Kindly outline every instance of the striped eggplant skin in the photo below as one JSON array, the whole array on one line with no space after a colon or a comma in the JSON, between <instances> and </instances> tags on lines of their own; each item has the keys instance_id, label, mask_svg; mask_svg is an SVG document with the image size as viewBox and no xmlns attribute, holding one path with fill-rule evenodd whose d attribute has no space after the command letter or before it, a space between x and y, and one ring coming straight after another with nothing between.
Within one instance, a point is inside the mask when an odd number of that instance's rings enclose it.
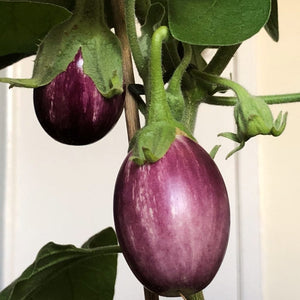
<instances>
[{"instance_id":1,"label":"striped eggplant skin","mask_svg":"<svg viewBox=\"0 0 300 300\"><path fill-rule=\"evenodd\" d=\"M129 159L130 153L122 164L116 181L114 197L114 214L115 226L121 249L128 264L135 275L146 288L162 296L174 297L180 294L190 295L202 290L212 281L220 266L226 251L229 236L230 222L230 212L227 191L222 177L215 163L201 146L185 136L176 136L175 140L165 155L156 163L139 166Z\"/></svg>"},{"instance_id":2,"label":"striped eggplant skin","mask_svg":"<svg viewBox=\"0 0 300 300\"><path fill-rule=\"evenodd\" d=\"M72 145L85 145L97 141L106 135L114 126L117 122L123 110L125 96L124 93L107 99L101 95L91 78L83 72L83 60L80 48L74 59L68 66L66 70L58 75L49 84L34 89L34 106L36 115L41 125L50 136L61 143Z\"/></svg>"}]
</instances>

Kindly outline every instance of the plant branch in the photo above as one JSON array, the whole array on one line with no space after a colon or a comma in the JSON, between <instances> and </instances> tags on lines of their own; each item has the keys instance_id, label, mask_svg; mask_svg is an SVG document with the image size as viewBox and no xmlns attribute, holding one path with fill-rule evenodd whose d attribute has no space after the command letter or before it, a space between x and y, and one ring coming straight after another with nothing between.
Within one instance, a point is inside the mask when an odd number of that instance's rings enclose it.
<instances>
[{"instance_id":1,"label":"plant branch","mask_svg":"<svg viewBox=\"0 0 300 300\"><path fill-rule=\"evenodd\" d=\"M204 69L203 72L212 74L216 75L220 75L224 70L241 44L235 44L237 45L228 46L224 46L220 47L214 56L208 64Z\"/></svg>"},{"instance_id":2,"label":"plant branch","mask_svg":"<svg viewBox=\"0 0 300 300\"><path fill-rule=\"evenodd\" d=\"M150 99L146 98L148 110L148 114L147 123L149 124L158 121L162 121L171 118L171 111L168 105L167 100L167 95L164 86L162 68L162 43L168 38L169 34L168 28L165 26L161 26L154 32L151 41L151 46L150 69L150 84L151 88L150 93Z\"/></svg>"},{"instance_id":3,"label":"plant branch","mask_svg":"<svg viewBox=\"0 0 300 300\"><path fill-rule=\"evenodd\" d=\"M182 60L181 61L178 65L173 74L169 82L168 91L173 91L177 93L178 93L178 88L181 92L181 83L183 75L187 68L191 60L192 54L192 49L190 45L188 44L183 44L184 51L184 55Z\"/></svg>"},{"instance_id":4,"label":"plant branch","mask_svg":"<svg viewBox=\"0 0 300 300\"><path fill-rule=\"evenodd\" d=\"M300 93L294 93L290 94L284 94L272 95L268 95L256 96L263 99L268 105L279 104L291 103L300 102ZM216 96L207 96L203 101L203 103L214 105L229 106L234 106L237 102L237 97Z\"/></svg>"},{"instance_id":5,"label":"plant branch","mask_svg":"<svg viewBox=\"0 0 300 300\"><path fill-rule=\"evenodd\" d=\"M126 86L125 107L125 113L127 129L128 139L130 141L138 129L140 129L140 123L137 106L135 101L132 95L128 90L128 85L134 83L134 76L131 55L130 47L126 31L125 15L124 0L112 0L114 9L114 17L115 31L122 45L123 72L124 82Z\"/></svg>"},{"instance_id":6,"label":"plant branch","mask_svg":"<svg viewBox=\"0 0 300 300\"><path fill-rule=\"evenodd\" d=\"M125 14L127 33L128 38L132 53L136 66L140 75L143 79L145 79L147 74L147 65L142 53L138 40L135 21L135 0L124 0L125 4ZM124 1L120 1L118 2L122 2Z\"/></svg>"},{"instance_id":7,"label":"plant branch","mask_svg":"<svg viewBox=\"0 0 300 300\"><path fill-rule=\"evenodd\" d=\"M193 101L189 99L187 99L183 115L182 121L183 123L190 132L194 133L196 123L196 119L199 105L199 102Z\"/></svg>"},{"instance_id":8,"label":"plant branch","mask_svg":"<svg viewBox=\"0 0 300 300\"><path fill-rule=\"evenodd\" d=\"M159 296L156 294L152 292L145 288L144 287L144 292L145 300L159 300Z\"/></svg>"}]
</instances>

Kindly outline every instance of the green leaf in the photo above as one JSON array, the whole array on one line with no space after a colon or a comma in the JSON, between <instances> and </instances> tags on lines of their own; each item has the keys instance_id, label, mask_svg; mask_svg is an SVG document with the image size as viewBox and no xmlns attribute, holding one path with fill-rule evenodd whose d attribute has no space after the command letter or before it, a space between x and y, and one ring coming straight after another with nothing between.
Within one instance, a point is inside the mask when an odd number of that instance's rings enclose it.
<instances>
[{"instance_id":1,"label":"green leaf","mask_svg":"<svg viewBox=\"0 0 300 300\"><path fill-rule=\"evenodd\" d=\"M24 54L31 54L36 52L37 46L51 28L55 25L70 17L71 13L67 9L51 4L27 2L14 2L0 1L0 28L3 28L0 32L0 56L19 53Z\"/></svg>"},{"instance_id":2,"label":"green leaf","mask_svg":"<svg viewBox=\"0 0 300 300\"><path fill-rule=\"evenodd\" d=\"M266 25L265 24L265 29L271 38L276 42L280 41L279 40L279 34L278 15L278 7L277 0L272 0L271 13L268 21Z\"/></svg>"},{"instance_id":3,"label":"green leaf","mask_svg":"<svg viewBox=\"0 0 300 300\"><path fill-rule=\"evenodd\" d=\"M183 5L182 0L168 0L169 23L170 31L175 38L181 41L192 44L214 46L231 45L239 43L249 38L258 32L265 24L269 18L271 7L271 0L200 0L186 0Z\"/></svg>"},{"instance_id":4,"label":"green leaf","mask_svg":"<svg viewBox=\"0 0 300 300\"><path fill-rule=\"evenodd\" d=\"M117 243L117 239L113 229L110 227L101 231L90 238L82 245L82 248L91 249L104 246L116 245Z\"/></svg>"},{"instance_id":5,"label":"green leaf","mask_svg":"<svg viewBox=\"0 0 300 300\"><path fill-rule=\"evenodd\" d=\"M50 300L48 299L63 300L69 299L76 300L84 299L95 300L112 300L114 293L114 287L116 275L118 246L116 246L117 241L113 228L107 228L87 241L82 248L77 248L72 245L58 245L51 242L46 245L40 250L34 263L27 268L20 277L0 293L0 300Z\"/></svg>"}]
</instances>

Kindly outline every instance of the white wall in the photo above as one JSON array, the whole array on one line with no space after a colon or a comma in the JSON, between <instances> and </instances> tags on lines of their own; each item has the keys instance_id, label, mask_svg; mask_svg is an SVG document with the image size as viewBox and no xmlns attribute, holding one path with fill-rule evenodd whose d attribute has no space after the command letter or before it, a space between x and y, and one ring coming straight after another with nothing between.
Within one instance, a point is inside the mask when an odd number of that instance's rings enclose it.
<instances>
[{"instance_id":1,"label":"white wall","mask_svg":"<svg viewBox=\"0 0 300 300\"><path fill-rule=\"evenodd\" d=\"M300 103L294 104L282 105L274 107L274 113L277 117L279 110L289 111L287 128L280 138L261 137L259 141L260 191L261 197L262 235L263 254L262 258L263 266L263 282L264 300L280 300L284 299L293 300L299 299L300 257L300 162L299 154L300 150L299 130L300 126ZM280 41L277 45L269 39L264 33L260 34L257 40L257 55L258 59L257 80L258 91L262 94L274 94L294 92L300 92L300 3L296 0L279 0Z\"/></svg>"}]
</instances>

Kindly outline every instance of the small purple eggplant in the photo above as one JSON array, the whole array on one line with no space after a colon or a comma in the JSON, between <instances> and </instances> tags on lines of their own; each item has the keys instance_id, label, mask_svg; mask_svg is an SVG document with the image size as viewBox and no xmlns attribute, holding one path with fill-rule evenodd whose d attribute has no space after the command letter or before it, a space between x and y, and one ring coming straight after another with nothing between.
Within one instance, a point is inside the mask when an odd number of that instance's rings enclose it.
<instances>
[{"instance_id":1,"label":"small purple eggplant","mask_svg":"<svg viewBox=\"0 0 300 300\"><path fill-rule=\"evenodd\" d=\"M41 125L48 134L57 141L67 144L74 145L84 145L92 143L100 139L108 133L114 126L118 120L122 112L124 103L124 93L111 97L113 98L107 99L101 95L91 78L84 73L83 66L84 62L80 48L74 59L68 66L66 70L58 75L48 84L34 89L34 106L37 117Z\"/></svg>"},{"instance_id":2,"label":"small purple eggplant","mask_svg":"<svg viewBox=\"0 0 300 300\"><path fill-rule=\"evenodd\" d=\"M167 296L191 295L202 290L212 281L220 266L226 251L228 241L230 225L230 216L229 203L226 188L221 175L215 163L201 146L187 137L179 135L175 139L166 154L158 161L152 164L147 163L140 167L132 161L129 154L122 165L117 178L114 197L114 213L115 225L119 242L126 260L135 275L146 288L160 295Z\"/></svg>"}]
</instances>

